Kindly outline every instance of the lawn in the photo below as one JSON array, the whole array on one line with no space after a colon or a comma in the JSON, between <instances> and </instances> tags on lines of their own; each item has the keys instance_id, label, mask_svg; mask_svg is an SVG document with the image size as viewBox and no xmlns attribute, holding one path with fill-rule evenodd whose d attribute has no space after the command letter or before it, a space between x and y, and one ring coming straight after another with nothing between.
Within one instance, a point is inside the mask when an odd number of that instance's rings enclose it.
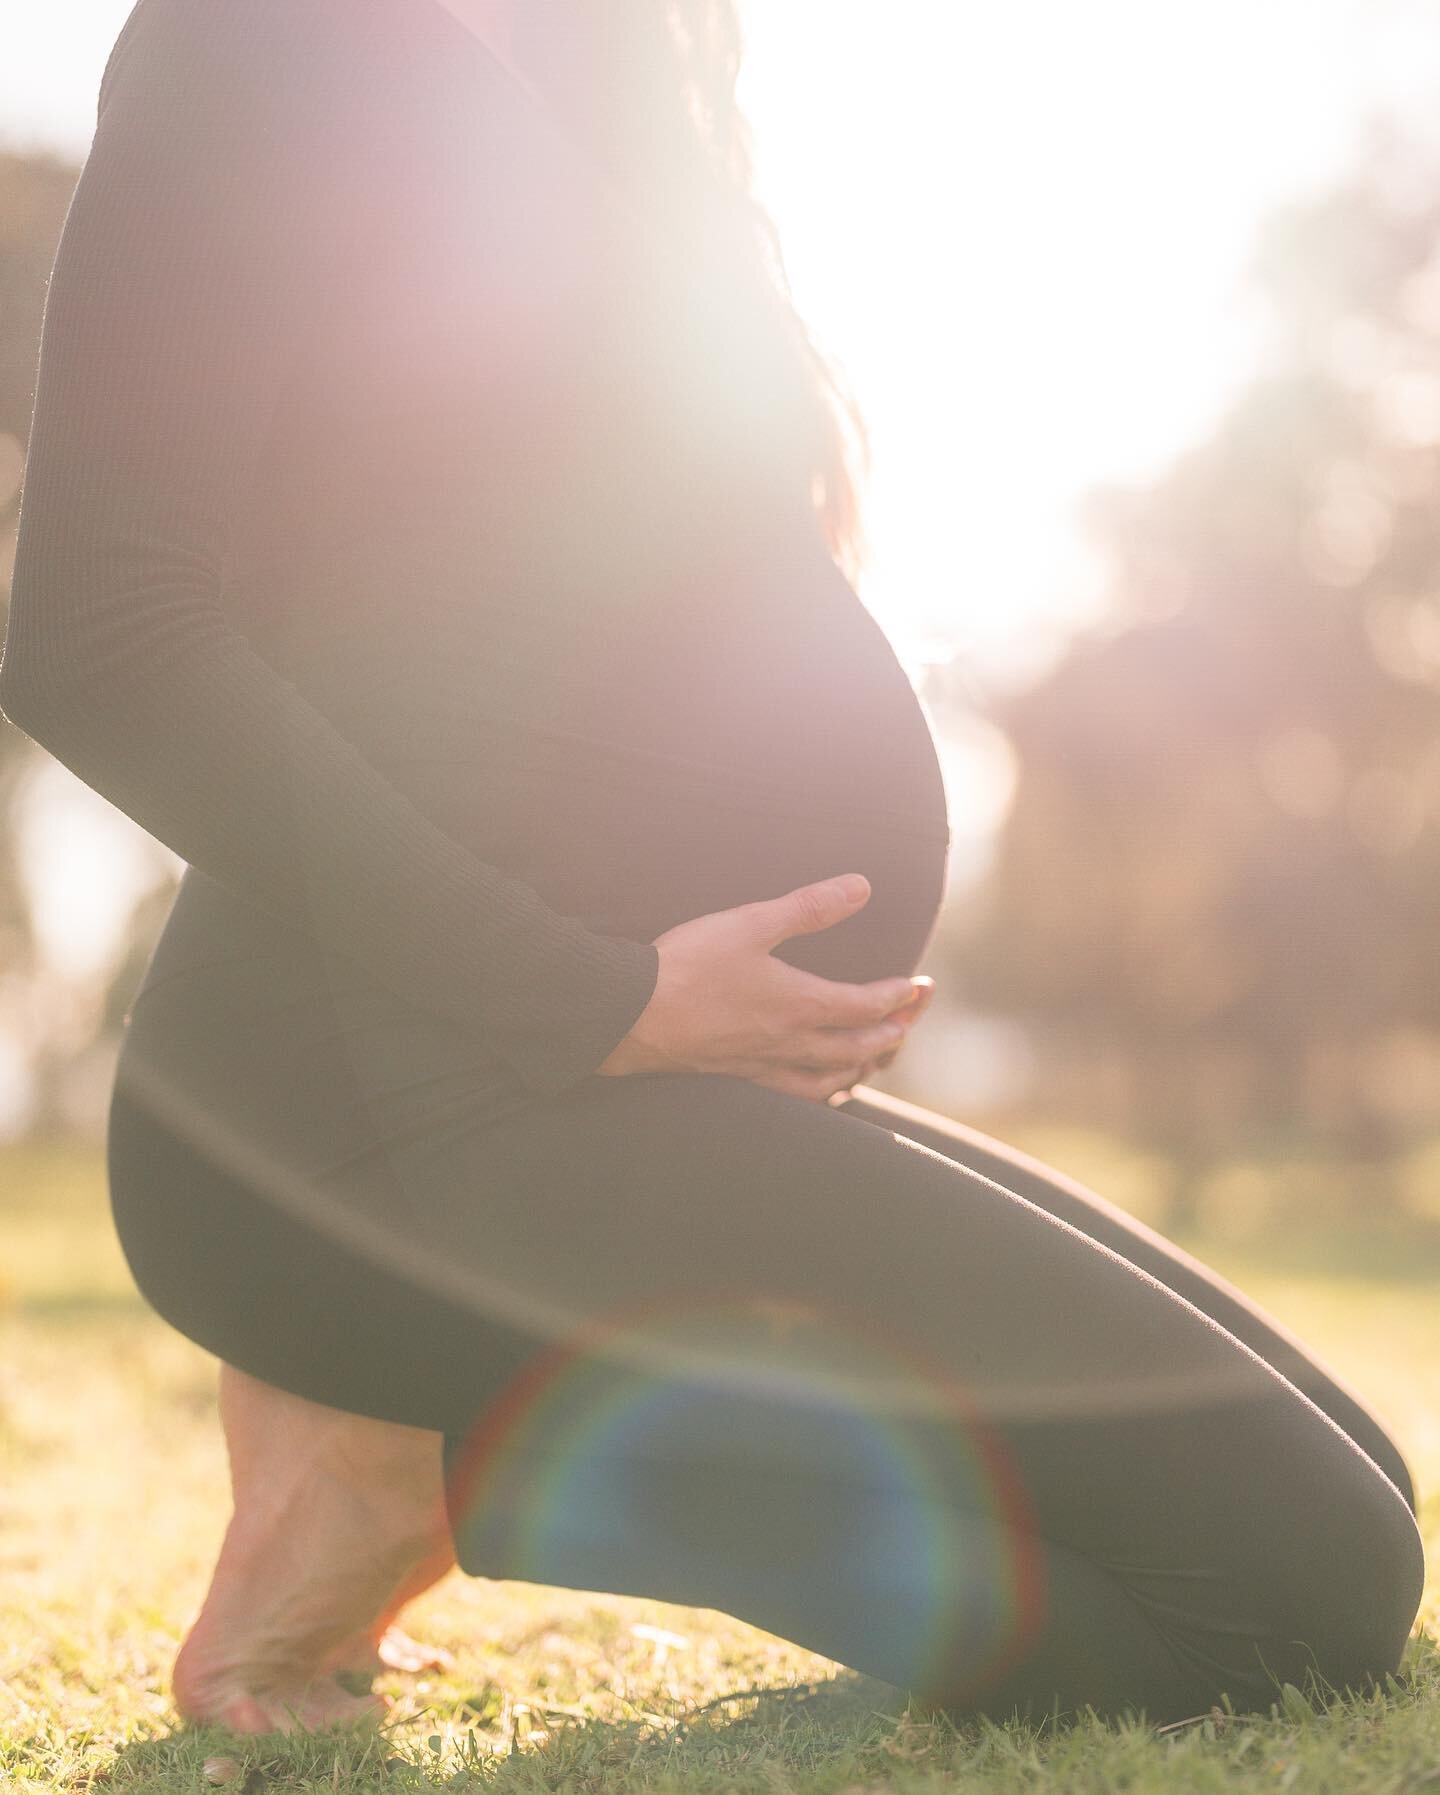
<instances>
[{"instance_id":1,"label":"lawn","mask_svg":"<svg viewBox=\"0 0 1440 1795\"><path fill-rule=\"evenodd\" d=\"M1406 1659L1411 1682L1369 1702L1354 1698L1317 1714L1297 1697L1267 1717L1217 1715L1168 1732L1083 1721L1058 1730L922 1722L898 1692L715 1612L454 1575L410 1610L407 1626L455 1651L453 1674L381 1682L395 1704L390 1721L370 1734L246 1740L176 1725L166 1675L187 1620L198 1604L226 1515L225 1467L214 1409L216 1362L149 1315L133 1291L109 1230L100 1163L90 1151L33 1149L0 1157L0 1562L0 1790L206 1791L205 1764L238 1795L297 1789L683 1791L690 1795L862 1795L870 1790L1061 1791L1284 1790L1389 1795L1440 1789L1440 1671L1433 1586ZM1404 1445L1426 1498L1423 1520L1432 1557L1440 1521L1440 1263L1433 1222L1359 1232L1325 1206L1318 1232L1280 1202L1261 1233L1242 1227L1187 1242L1304 1335L1374 1406ZM1144 1214L1145 1169L1107 1158L1103 1145L1025 1140ZM1253 1172L1216 1190L1216 1217L1244 1215L1234 1191L1265 1193Z\"/></svg>"}]
</instances>

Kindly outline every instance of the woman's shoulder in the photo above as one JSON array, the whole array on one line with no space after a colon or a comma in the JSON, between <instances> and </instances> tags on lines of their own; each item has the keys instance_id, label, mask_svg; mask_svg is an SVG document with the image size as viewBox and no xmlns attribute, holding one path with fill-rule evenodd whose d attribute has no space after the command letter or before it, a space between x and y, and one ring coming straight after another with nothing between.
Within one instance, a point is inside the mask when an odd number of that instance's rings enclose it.
<instances>
[{"instance_id":1,"label":"woman's shoulder","mask_svg":"<svg viewBox=\"0 0 1440 1795\"><path fill-rule=\"evenodd\" d=\"M97 101L96 134L139 134L202 160L226 158L282 178L337 155L351 169L358 194L364 170L391 192L408 177L422 178L427 153L445 130L476 128L496 111L487 103L505 77L501 65L466 42L463 24L435 0L134 0L104 65Z\"/></svg>"},{"instance_id":2,"label":"woman's shoulder","mask_svg":"<svg viewBox=\"0 0 1440 1795\"><path fill-rule=\"evenodd\" d=\"M228 89L257 103L279 104L289 95L303 96L306 83L317 100L314 82L335 90L364 67L364 48L384 13L395 10L387 0L229 0L135 0L113 43L102 73L97 100L97 120L137 86L158 92L165 83L173 100L203 88L212 100Z\"/></svg>"},{"instance_id":3,"label":"woman's shoulder","mask_svg":"<svg viewBox=\"0 0 1440 1795\"><path fill-rule=\"evenodd\" d=\"M135 0L108 54L99 87L92 161L123 173L125 186L151 185L152 201L223 212L237 232L263 207L311 220L310 228L344 237L363 231L377 206L407 202L433 179L437 108L456 118L475 102L474 93L456 90L443 31L458 26L433 0ZM442 21L437 56L433 13Z\"/></svg>"},{"instance_id":4,"label":"woman's shoulder","mask_svg":"<svg viewBox=\"0 0 1440 1795\"><path fill-rule=\"evenodd\" d=\"M407 78L424 73L431 79L449 68L469 79L488 65L499 73L499 59L474 43L460 17L440 0L133 0L103 68L97 108L101 115L120 86L144 75L182 77L240 84L260 76L277 99L318 80L337 91L347 79L384 79L391 88L403 88ZM473 51L473 64L456 51Z\"/></svg>"}]
</instances>

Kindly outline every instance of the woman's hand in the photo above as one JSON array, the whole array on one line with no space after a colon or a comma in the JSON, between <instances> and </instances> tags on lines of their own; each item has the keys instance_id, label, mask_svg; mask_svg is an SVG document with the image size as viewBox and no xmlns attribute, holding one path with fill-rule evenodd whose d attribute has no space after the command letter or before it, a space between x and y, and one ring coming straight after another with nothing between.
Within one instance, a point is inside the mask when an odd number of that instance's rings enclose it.
<instances>
[{"instance_id":1,"label":"woman's hand","mask_svg":"<svg viewBox=\"0 0 1440 1795\"><path fill-rule=\"evenodd\" d=\"M860 1073L904 1040L906 1021L892 1014L914 998L918 981L898 976L855 985L821 978L773 957L772 949L787 938L832 927L862 907L871 894L864 875L852 874L798 888L778 898L738 906L681 924L655 939L661 966L651 1001L597 1071L607 1076L641 1073L724 1073L822 1103L859 1082Z\"/></svg>"},{"instance_id":2,"label":"woman's hand","mask_svg":"<svg viewBox=\"0 0 1440 1795\"><path fill-rule=\"evenodd\" d=\"M928 1007L934 993L934 980L925 975L917 975L912 982L915 987L914 997L892 1014L905 1025L905 1039ZM876 1073L892 1064L904 1043L903 1039L861 1068L854 1082L857 1086L867 1083ZM833 1105L843 1103L852 1093L850 1089L843 1089L833 1094L828 1101Z\"/></svg>"}]
</instances>

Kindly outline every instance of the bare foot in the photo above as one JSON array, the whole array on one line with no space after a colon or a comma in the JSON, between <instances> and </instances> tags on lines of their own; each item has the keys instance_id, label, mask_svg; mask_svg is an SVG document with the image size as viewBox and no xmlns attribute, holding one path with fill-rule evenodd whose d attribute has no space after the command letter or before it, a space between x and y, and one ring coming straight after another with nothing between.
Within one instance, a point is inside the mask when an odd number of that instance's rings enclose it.
<instances>
[{"instance_id":1,"label":"bare foot","mask_svg":"<svg viewBox=\"0 0 1440 1795\"><path fill-rule=\"evenodd\" d=\"M341 1685L331 1667L363 1640L370 1651L369 1675L391 1619L424 1570L426 1586L453 1563L444 1513L439 1434L329 1409L222 1365L220 1394L235 1504L204 1604L176 1660L172 1678L175 1702L185 1719L225 1724L242 1733L324 1727L380 1717L388 1706L377 1694L353 1694Z\"/></svg>"},{"instance_id":2,"label":"bare foot","mask_svg":"<svg viewBox=\"0 0 1440 1795\"><path fill-rule=\"evenodd\" d=\"M323 1730L332 1726L376 1723L388 1712L389 1704L376 1693L355 1694L343 1688L334 1677L317 1678L288 1689L257 1691L244 1687L244 1680L220 1675L208 1679L192 1667L182 1671L177 1664L173 1685L176 1708L188 1723L219 1725L243 1734Z\"/></svg>"},{"instance_id":3,"label":"bare foot","mask_svg":"<svg viewBox=\"0 0 1440 1795\"><path fill-rule=\"evenodd\" d=\"M369 1679L388 1670L413 1674L428 1670L448 1670L454 1667L454 1656L442 1647L420 1643L393 1623L408 1602L443 1578L456 1564L448 1525L436 1535L430 1551L413 1567L372 1624L340 1645L324 1659L321 1668L327 1672Z\"/></svg>"}]
</instances>

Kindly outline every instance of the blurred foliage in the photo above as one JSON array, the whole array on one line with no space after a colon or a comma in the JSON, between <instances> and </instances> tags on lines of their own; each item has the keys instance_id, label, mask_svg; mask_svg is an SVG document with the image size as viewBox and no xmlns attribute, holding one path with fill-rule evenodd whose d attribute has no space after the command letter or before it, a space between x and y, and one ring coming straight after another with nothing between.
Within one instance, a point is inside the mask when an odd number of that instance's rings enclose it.
<instances>
[{"instance_id":1,"label":"blurred foliage","mask_svg":"<svg viewBox=\"0 0 1440 1795\"><path fill-rule=\"evenodd\" d=\"M34 392L34 377L45 289L63 219L78 169L67 161L51 155L0 153L0 589L8 600L22 470ZM37 1017L41 971L30 908L21 875L18 818L27 775L37 755L31 742L7 724L0 723L0 1023L26 1044L33 1060L44 1056ZM42 1115L50 1105L42 1088L37 1106Z\"/></svg>"},{"instance_id":2,"label":"blurred foliage","mask_svg":"<svg viewBox=\"0 0 1440 1795\"><path fill-rule=\"evenodd\" d=\"M45 961L23 869L24 822L37 775L58 770L25 735L0 720L0 1029L25 1055L31 1086L31 1128L38 1134L64 1134L94 1115L105 1080L105 1062L119 1033L124 1008L139 979L173 892L173 859L156 845L154 880L138 893L115 962L89 981L66 976ZM79 165L49 151L0 151L0 595L8 604L25 448L29 433L46 286Z\"/></svg>"},{"instance_id":3,"label":"blurred foliage","mask_svg":"<svg viewBox=\"0 0 1440 1795\"><path fill-rule=\"evenodd\" d=\"M1112 603L1104 625L1079 638L1046 678L992 706L1018 757L1017 789L991 874L955 951L968 1000L1029 1023L1040 1049L1035 1101L1046 1110L1116 1125L1202 1174L1227 1141L1317 1134L1334 1152L1387 1155L1440 1117L1440 965L1433 924L1440 888L1440 185L1409 146L1377 128L1362 164L1344 184L1271 215L1255 244L1247 277L1270 327L1258 367L1215 428L1147 488L1096 488L1087 497L1085 519L1111 570Z\"/></svg>"}]
</instances>

